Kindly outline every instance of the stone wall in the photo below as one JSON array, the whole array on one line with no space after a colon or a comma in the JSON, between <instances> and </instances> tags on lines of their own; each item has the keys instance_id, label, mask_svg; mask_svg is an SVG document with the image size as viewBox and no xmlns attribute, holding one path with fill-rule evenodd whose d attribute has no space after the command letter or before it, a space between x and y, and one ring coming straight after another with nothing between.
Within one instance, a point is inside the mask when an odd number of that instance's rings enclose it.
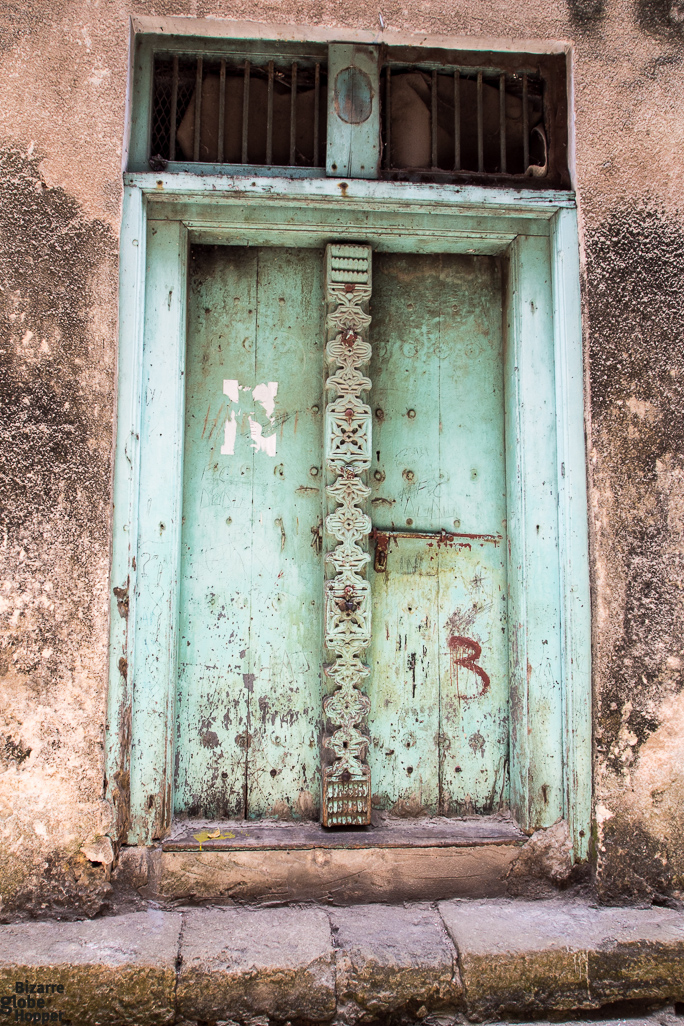
<instances>
[{"instance_id":1,"label":"stone wall","mask_svg":"<svg viewBox=\"0 0 684 1026\"><path fill-rule=\"evenodd\" d=\"M568 40L573 48L576 168L582 243L593 601L596 830L595 874L601 897L610 901L663 899L684 886L684 695L682 691L684 604L680 572L684 556L684 217L680 195L684 161L684 4L679 0L461 0L384 0L371 10L360 0L296 0L132 3L121 0L28 0L0 5L0 277L2 437L0 441L0 675L0 915L62 908L91 914L107 904L112 812L103 798L112 450L117 336L117 250L131 14L218 17L379 30L379 13L388 30L456 36L524 49L528 40Z\"/></svg>"}]
</instances>

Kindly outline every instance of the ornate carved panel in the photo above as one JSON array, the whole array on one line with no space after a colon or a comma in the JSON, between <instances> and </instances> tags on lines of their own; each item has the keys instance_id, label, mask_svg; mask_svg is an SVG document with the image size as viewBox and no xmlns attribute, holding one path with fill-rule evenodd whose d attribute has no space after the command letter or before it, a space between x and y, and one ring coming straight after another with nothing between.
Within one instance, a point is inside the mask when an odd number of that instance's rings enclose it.
<instances>
[{"instance_id":1,"label":"ornate carved panel","mask_svg":"<svg viewBox=\"0 0 684 1026\"><path fill-rule=\"evenodd\" d=\"M325 645L336 658L324 671L337 689L324 700L324 711L333 731L323 742L334 758L323 766L323 826L365 825L370 823L371 801L370 770L365 761L369 737L360 729L371 705L359 688L369 671L362 660L371 638L371 589L363 574L370 557L361 544L371 531L371 520L362 507L371 492L362 477L371 466L371 408L362 400L372 383L362 370L370 361L371 345L361 336L370 323L368 306L371 295L371 249L364 246L328 245L326 255L326 297L329 304L327 358L334 368L325 385L334 394L326 407L325 430L325 453L327 470L335 479L326 490L330 501L336 504L325 519L326 534L338 542L326 555L327 569L335 573L325 581Z\"/></svg>"}]
</instances>

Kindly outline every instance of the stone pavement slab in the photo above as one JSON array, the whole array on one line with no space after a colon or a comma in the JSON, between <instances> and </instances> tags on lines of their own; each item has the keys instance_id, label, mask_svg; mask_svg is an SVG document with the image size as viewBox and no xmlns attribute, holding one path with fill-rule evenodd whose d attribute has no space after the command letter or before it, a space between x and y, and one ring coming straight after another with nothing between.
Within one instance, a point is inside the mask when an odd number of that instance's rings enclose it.
<instances>
[{"instance_id":1,"label":"stone pavement slab","mask_svg":"<svg viewBox=\"0 0 684 1026\"><path fill-rule=\"evenodd\" d=\"M493 1019L555 1011L596 1008L617 1001L666 1001L684 998L684 914L655 906L647 909L594 907L580 900L523 901L498 899L477 901L452 901L440 903L439 910L457 949L468 1014L476 1019Z\"/></svg>"},{"instance_id":2,"label":"stone pavement slab","mask_svg":"<svg viewBox=\"0 0 684 1026\"><path fill-rule=\"evenodd\" d=\"M392 906L377 904L325 909L317 906L196 908L167 912L156 910L79 922L32 922L0 927L0 1011L8 1022L69 1023L75 1026L162 1026L166 1024L231 1023L240 1026L302 1026L334 1020L340 1026L396 1022L448 1026L468 1021L575 1017L584 1010L600 1008L606 1023L614 1002L641 1001L640 1010L669 1005L671 1010L640 1020L651 1026L679 1026L673 1003L684 1000L684 913L661 908L605 908L577 899L530 900L490 899Z\"/></svg>"},{"instance_id":3,"label":"stone pavement slab","mask_svg":"<svg viewBox=\"0 0 684 1026\"><path fill-rule=\"evenodd\" d=\"M181 963L177 994L179 1014L189 1020L227 1020L263 1016L284 1020L322 1021L333 1017L336 1009L334 952L328 915L320 909L287 907L267 909L201 909L186 913L181 945Z\"/></svg>"},{"instance_id":4,"label":"stone pavement slab","mask_svg":"<svg viewBox=\"0 0 684 1026\"><path fill-rule=\"evenodd\" d=\"M181 926L181 915L157 911L138 913L78 922L37 922L0 926L0 1009L11 1009L6 1021L61 1022L70 1020L76 1026L117 1025L128 1023L143 1026L173 1022L175 1013L176 962Z\"/></svg>"},{"instance_id":5,"label":"stone pavement slab","mask_svg":"<svg viewBox=\"0 0 684 1026\"><path fill-rule=\"evenodd\" d=\"M370 905L331 910L330 916L337 955L337 985L338 1015L354 1023L364 1012L379 1015L402 1012L424 1015L438 1008L459 1006L462 992L454 948L439 916L433 907L417 905L405 907Z\"/></svg>"}]
</instances>

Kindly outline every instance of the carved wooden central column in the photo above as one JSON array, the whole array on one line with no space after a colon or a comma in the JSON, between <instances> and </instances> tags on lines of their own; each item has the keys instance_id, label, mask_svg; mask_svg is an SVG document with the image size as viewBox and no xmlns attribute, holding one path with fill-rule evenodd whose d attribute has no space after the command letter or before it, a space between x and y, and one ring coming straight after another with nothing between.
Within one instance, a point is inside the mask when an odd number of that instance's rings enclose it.
<instances>
[{"instance_id":1,"label":"carved wooden central column","mask_svg":"<svg viewBox=\"0 0 684 1026\"><path fill-rule=\"evenodd\" d=\"M371 640L371 605L370 586L364 575L370 556L361 544L371 531L371 520L363 508L371 491L363 479L371 465L371 409L361 398L372 383L361 371L371 358L371 345L362 338L370 323L368 308L371 295L371 248L366 246L328 245L326 251L326 297L328 304L328 339L325 356L335 368L325 385L335 395L326 407L325 430L325 455L327 470L336 479L326 488L330 510L325 520L326 540L336 539L337 543L326 555L326 571L335 573L325 580L325 645L336 659L323 669L337 689L323 701L327 722L336 729L324 739L324 746L333 752L334 761L324 760L322 816L323 826L369 825L371 808L370 770L366 762L368 736L359 729L368 714L371 702L359 689L369 670L362 657Z\"/></svg>"}]
</instances>

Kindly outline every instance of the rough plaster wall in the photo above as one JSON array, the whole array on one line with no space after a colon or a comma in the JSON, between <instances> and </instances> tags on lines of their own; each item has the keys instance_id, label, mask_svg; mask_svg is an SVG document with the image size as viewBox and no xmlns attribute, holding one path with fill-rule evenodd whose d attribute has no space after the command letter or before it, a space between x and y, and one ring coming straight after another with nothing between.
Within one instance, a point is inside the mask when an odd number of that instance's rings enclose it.
<instances>
[{"instance_id":1,"label":"rough plaster wall","mask_svg":"<svg viewBox=\"0 0 684 1026\"><path fill-rule=\"evenodd\" d=\"M677 0L456 0L381 0L377 9L357 0L294 0L127 4L120 0L26 0L20 5L0 3L0 137L0 263L2 459L0 770L0 890L7 913L20 904L37 909L57 901L92 912L107 903L106 868L78 850L110 827L110 813L102 799L102 752L106 680L109 501L116 337L116 238L120 213L120 177L130 14L210 16L378 29L378 12L389 29L497 38L573 40L578 184L583 242L585 323L592 406L588 419L594 625L598 884L606 900L647 899L684 888L684 726L681 564L684 554L684 396L683 321L684 223L680 201L684 126L684 4Z\"/></svg>"}]
</instances>

